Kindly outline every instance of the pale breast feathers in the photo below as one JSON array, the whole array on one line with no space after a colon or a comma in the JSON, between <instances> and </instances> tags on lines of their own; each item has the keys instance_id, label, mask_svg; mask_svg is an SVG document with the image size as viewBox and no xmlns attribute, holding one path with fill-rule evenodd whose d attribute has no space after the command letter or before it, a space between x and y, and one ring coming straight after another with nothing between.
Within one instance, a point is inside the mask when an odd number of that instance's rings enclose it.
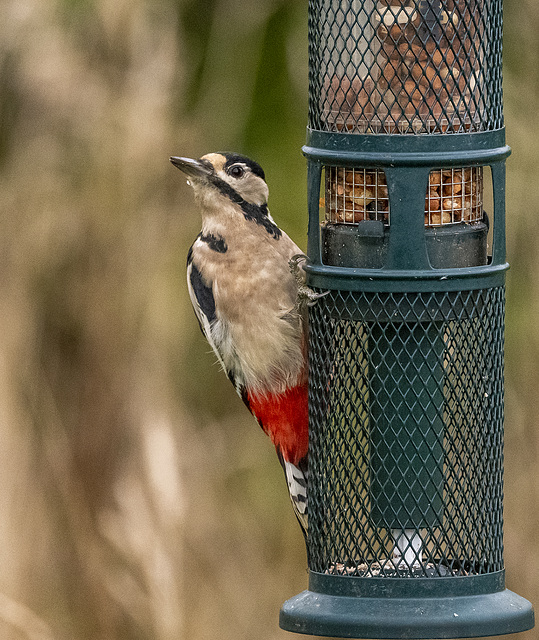
<instances>
[{"instance_id":1,"label":"pale breast feathers","mask_svg":"<svg viewBox=\"0 0 539 640\"><path fill-rule=\"evenodd\" d=\"M304 370L303 333L302 319L296 309L297 285L288 268L288 259L284 256L275 256L275 247L267 247L252 257L253 253L220 238L200 235L194 243L188 261L188 281L190 294L201 328L226 372L236 385L246 386L261 393L268 391L278 392L299 379ZM291 254L300 251L288 237L280 248ZM226 251L226 267L221 261Z\"/></svg>"}]
</instances>

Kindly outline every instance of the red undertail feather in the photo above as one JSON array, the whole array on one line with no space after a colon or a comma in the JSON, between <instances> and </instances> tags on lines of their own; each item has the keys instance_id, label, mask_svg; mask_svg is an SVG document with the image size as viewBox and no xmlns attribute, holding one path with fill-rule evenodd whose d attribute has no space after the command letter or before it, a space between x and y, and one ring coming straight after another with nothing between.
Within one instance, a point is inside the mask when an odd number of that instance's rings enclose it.
<instances>
[{"instance_id":1,"label":"red undertail feather","mask_svg":"<svg viewBox=\"0 0 539 640\"><path fill-rule=\"evenodd\" d=\"M252 395L247 391L248 407L261 426L281 453L284 460L296 465L308 454L308 394L307 383L296 386L279 395Z\"/></svg>"}]
</instances>

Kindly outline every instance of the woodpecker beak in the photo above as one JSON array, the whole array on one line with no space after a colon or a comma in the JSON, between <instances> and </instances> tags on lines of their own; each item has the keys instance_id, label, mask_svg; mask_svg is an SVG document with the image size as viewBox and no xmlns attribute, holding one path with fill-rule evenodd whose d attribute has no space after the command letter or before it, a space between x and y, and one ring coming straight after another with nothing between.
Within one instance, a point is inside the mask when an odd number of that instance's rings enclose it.
<instances>
[{"instance_id":1,"label":"woodpecker beak","mask_svg":"<svg viewBox=\"0 0 539 640\"><path fill-rule=\"evenodd\" d=\"M215 171L209 161L180 157L170 157L170 158L171 163L178 168L188 176L194 178L205 178L211 175Z\"/></svg>"}]
</instances>

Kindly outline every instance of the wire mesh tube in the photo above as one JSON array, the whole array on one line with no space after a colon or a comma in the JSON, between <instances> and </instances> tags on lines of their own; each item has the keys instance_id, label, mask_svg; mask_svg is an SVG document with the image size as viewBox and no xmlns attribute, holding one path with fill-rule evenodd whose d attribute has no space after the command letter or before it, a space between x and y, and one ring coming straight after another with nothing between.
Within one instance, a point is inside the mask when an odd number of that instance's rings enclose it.
<instances>
[{"instance_id":1,"label":"wire mesh tube","mask_svg":"<svg viewBox=\"0 0 539 640\"><path fill-rule=\"evenodd\" d=\"M503 334L504 288L484 291L421 295L332 292L310 310L311 413L309 558L311 569L318 572L351 576L440 576L482 574L502 569L502 467L501 456L503 417Z\"/></svg>"},{"instance_id":2,"label":"wire mesh tube","mask_svg":"<svg viewBox=\"0 0 539 640\"><path fill-rule=\"evenodd\" d=\"M323 2L310 0L310 127L317 130L362 133L414 134L482 131L500 128L503 124L500 75L502 15L500 2L489 2L487 6L483 0L378 0L355 0L345 3L335 0Z\"/></svg>"}]
</instances>

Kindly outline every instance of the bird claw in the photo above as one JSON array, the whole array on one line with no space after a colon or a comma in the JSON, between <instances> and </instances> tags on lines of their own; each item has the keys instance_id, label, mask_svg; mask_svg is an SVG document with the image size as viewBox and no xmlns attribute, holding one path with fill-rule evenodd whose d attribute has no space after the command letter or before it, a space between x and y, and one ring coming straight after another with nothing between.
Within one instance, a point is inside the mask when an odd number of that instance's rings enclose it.
<instances>
[{"instance_id":1,"label":"bird claw","mask_svg":"<svg viewBox=\"0 0 539 640\"><path fill-rule=\"evenodd\" d=\"M312 307L320 298L327 296L330 292L329 290L321 293L314 292L313 290L306 286L305 286L300 290L298 290L298 295L304 299L307 299L307 303L306 303L308 307Z\"/></svg>"},{"instance_id":2,"label":"bird claw","mask_svg":"<svg viewBox=\"0 0 539 640\"><path fill-rule=\"evenodd\" d=\"M307 306L310 307L314 305L319 299L324 297L331 292L328 290L319 294L305 284L305 277L303 269L300 268L300 264L306 261L308 257L303 254L295 254L289 261L289 267L292 274L296 280L298 287L298 301L306 301Z\"/></svg>"},{"instance_id":3,"label":"bird claw","mask_svg":"<svg viewBox=\"0 0 539 640\"><path fill-rule=\"evenodd\" d=\"M299 288L299 287L304 286L305 280L305 272L300 268L300 264L306 261L308 257L303 254L297 254L290 258L288 263L291 274L293 275Z\"/></svg>"}]
</instances>

